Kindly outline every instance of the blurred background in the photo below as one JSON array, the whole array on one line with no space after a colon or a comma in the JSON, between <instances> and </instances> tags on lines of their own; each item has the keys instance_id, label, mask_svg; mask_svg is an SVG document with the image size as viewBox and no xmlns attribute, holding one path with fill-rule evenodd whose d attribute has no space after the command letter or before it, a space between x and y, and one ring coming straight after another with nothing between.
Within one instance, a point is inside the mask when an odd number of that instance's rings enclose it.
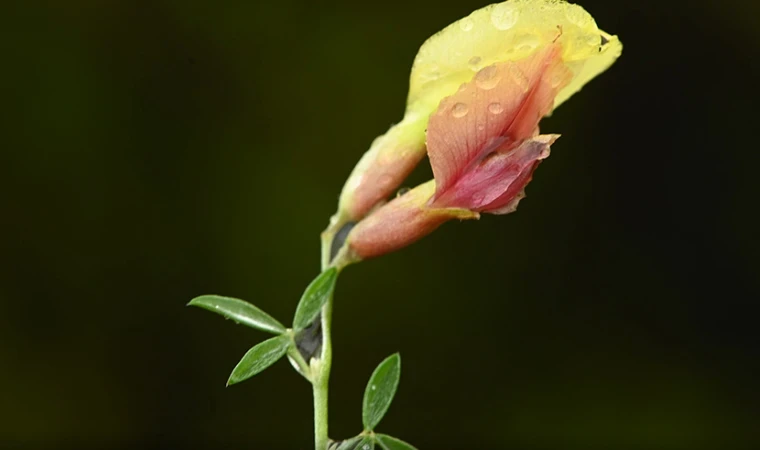
<instances>
[{"instance_id":1,"label":"blurred background","mask_svg":"<svg viewBox=\"0 0 760 450\"><path fill-rule=\"evenodd\" d=\"M0 161L0 448L310 449L312 440L311 389L284 361L250 381L225 389L227 375L248 348L268 336L184 305L197 294L216 293L248 299L287 324L303 289L319 270L319 240L346 176L374 138L402 117L410 64L426 37L489 2L480 0L394 1L70 0L65 2L17 1L2 6ZM760 44L760 3L747 1L583 0L603 30L620 35L625 47L620 61L541 124L543 130L564 134L536 175L517 214L448 225L400 253L350 267L339 280L334 317L334 365L331 394L331 436L342 439L360 431L363 387L377 363L396 350L403 355L402 381L395 401L379 429L426 449L747 449L760 447L760 346L755 303L760 299L758 212L760 154L756 142ZM426 166L412 177L423 181L431 172Z\"/></svg>"}]
</instances>

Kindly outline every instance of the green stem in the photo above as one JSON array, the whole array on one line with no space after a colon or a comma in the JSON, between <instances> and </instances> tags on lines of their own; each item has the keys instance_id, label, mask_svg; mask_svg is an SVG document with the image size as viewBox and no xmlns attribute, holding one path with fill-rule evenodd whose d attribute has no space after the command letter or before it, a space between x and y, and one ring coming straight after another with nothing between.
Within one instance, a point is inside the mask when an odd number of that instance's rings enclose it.
<instances>
[{"instance_id":1,"label":"green stem","mask_svg":"<svg viewBox=\"0 0 760 450\"><path fill-rule=\"evenodd\" d=\"M323 339L322 344L323 348L320 360L312 367L314 371L313 376L314 418L315 440L315 450L323 450L327 449L328 441L328 405L329 381L332 359L331 334L331 330L332 298L330 298L322 311L322 327Z\"/></svg>"},{"instance_id":2,"label":"green stem","mask_svg":"<svg viewBox=\"0 0 760 450\"><path fill-rule=\"evenodd\" d=\"M331 333L333 298L332 294L321 311L322 347L320 359L310 361L310 379L313 386L314 410L315 450L326 450L329 442L328 433L328 406L329 380L332 363L332 348ZM337 214L331 218L329 226L321 235L321 266L323 271L335 266L339 273L345 267L355 261L345 246L338 251L336 255L332 255L332 246L335 235L349 219Z\"/></svg>"},{"instance_id":3,"label":"green stem","mask_svg":"<svg viewBox=\"0 0 760 450\"><path fill-rule=\"evenodd\" d=\"M332 354L331 331L333 299L331 295L321 312L322 338L322 349L320 359L312 363L312 377L314 408L314 418L315 450L326 450L329 442L328 431L328 410L329 380L332 362ZM332 233L325 233L322 237L322 271L326 270L330 265L330 247L332 243Z\"/></svg>"}]
</instances>

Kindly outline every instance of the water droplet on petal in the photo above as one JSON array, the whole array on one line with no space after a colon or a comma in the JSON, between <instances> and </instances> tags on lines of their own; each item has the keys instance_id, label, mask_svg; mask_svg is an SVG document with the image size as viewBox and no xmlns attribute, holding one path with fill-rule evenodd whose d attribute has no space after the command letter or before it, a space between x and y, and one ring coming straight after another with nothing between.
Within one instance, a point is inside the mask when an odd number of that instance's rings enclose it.
<instances>
[{"instance_id":1,"label":"water droplet on petal","mask_svg":"<svg viewBox=\"0 0 760 450\"><path fill-rule=\"evenodd\" d=\"M586 37L586 45L590 46L591 47L597 47L600 45L600 41L599 36L598 36L591 34Z\"/></svg>"},{"instance_id":2,"label":"water droplet on petal","mask_svg":"<svg viewBox=\"0 0 760 450\"><path fill-rule=\"evenodd\" d=\"M537 36L530 34L526 34L516 38L515 43L515 47L518 52L528 52L536 48L541 43Z\"/></svg>"},{"instance_id":3,"label":"water droplet on petal","mask_svg":"<svg viewBox=\"0 0 760 450\"><path fill-rule=\"evenodd\" d=\"M388 173L381 175L377 180L377 185L382 186L387 186L393 183L394 179L394 177Z\"/></svg>"},{"instance_id":4,"label":"water droplet on petal","mask_svg":"<svg viewBox=\"0 0 760 450\"><path fill-rule=\"evenodd\" d=\"M552 76L550 81L552 88L556 88L560 86L565 80L565 73L560 71L556 71Z\"/></svg>"},{"instance_id":5,"label":"water droplet on petal","mask_svg":"<svg viewBox=\"0 0 760 450\"><path fill-rule=\"evenodd\" d=\"M504 110L503 106L498 102L493 102L488 105L488 109L490 113L495 114L499 114L503 112Z\"/></svg>"},{"instance_id":6,"label":"water droplet on petal","mask_svg":"<svg viewBox=\"0 0 760 450\"><path fill-rule=\"evenodd\" d=\"M482 58L478 56L474 56L468 62L472 70L477 70L479 69L479 65L482 60Z\"/></svg>"},{"instance_id":7,"label":"water droplet on petal","mask_svg":"<svg viewBox=\"0 0 760 450\"><path fill-rule=\"evenodd\" d=\"M475 76L475 82L478 87L485 90L490 90L497 86L501 78L496 67L493 65L485 68L479 71Z\"/></svg>"},{"instance_id":8,"label":"water droplet on petal","mask_svg":"<svg viewBox=\"0 0 760 450\"><path fill-rule=\"evenodd\" d=\"M526 75L519 66L514 64L509 65L509 72L513 81L520 86L524 90L528 90L530 83L530 81Z\"/></svg>"},{"instance_id":9,"label":"water droplet on petal","mask_svg":"<svg viewBox=\"0 0 760 450\"><path fill-rule=\"evenodd\" d=\"M512 3L505 2L494 6L491 12L491 21L494 26L495 27L500 30L507 30L513 27L519 18L519 12Z\"/></svg>"},{"instance_id":10,"label":"water droplet on petal","mask_svg":"<svg viewBox=\"0 0 760 450\"><path fill-rule=\"evenodd\" d=\"M456 118L460 118L465 116L468 112L468 106L465 104L460 102L455 104L451 111L452 116Z\"/></svg>"},{"instance_id":11,"label":"water droplet on petal","mask_svg":"<svg viewBox=\"0 0 760 450\"><path fill-rule=\"evenodd\" d=\"M474 26L473 20L469 18L465 18L460 20L459 24L462 31L467 32L471 30Z\"/></svg>"},{"instance_id":12,"label":"water droplet on petal","mask_svg":"<svg viewBox=\"0 0 760 450\"><path fill-rule=\"evenodd\" d=\"M440 77L439 66L436 64L430 64L423 72L425 77L431 80L435 80L439 78Z\"/></svg>"}]
</instances>

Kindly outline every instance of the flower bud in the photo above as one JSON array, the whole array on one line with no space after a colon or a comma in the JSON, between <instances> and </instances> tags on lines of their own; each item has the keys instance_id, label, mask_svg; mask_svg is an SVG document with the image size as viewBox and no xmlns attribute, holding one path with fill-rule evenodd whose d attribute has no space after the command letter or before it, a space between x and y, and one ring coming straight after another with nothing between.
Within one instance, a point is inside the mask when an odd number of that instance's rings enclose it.
<instances>
[{"instance_id":1,"label":"flower bud","mask_svg":"<svg viewBox=\"0 0 760 450\"><path fill-rule=\"evenodd\" d=\"M350 233L347 241L353 258L359 260L378 256L395 251L407 246L425 236L433 231L446 221L455 218L464 219L480 217L477 213L463 209L453 208L431 208L427 206L435 191L435 180L431 180L399 196L379 208L368 217L361 221Z\"/></svg>"},{"instance_id":2,"label":"flower bud","mask_svg":"<svg viewBox=\"0 0 760 450\"><path fill-rule=\"evenodd\" d=\"M370 148L361 158L344 185L339 201L339 211L349 220L355 221L360 219L397 189L425 155L425 128L427 124L427 118L415 113L408 113L402 122L391 127L387 133L375 139Z\"/></svg>"}]
</instances>

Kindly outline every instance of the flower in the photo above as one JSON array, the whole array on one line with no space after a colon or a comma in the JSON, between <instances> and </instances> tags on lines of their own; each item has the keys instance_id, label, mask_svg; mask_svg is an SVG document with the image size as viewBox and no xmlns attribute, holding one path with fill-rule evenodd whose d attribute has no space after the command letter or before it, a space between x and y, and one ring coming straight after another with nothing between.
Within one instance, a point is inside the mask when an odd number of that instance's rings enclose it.
<instances>
[{"instance_id":1,"label":"flower","mask_svg":"<svg viewBox=\"0 0 760 450\"><path fill-rule=\"evenodd\" d=\"M442 100L437 110L430 118L427 133L427 149L435 178L398 197L371 214L352 230L347 239L351 254L360 259L378 256L401 248L430 233L447 220L478 218L480 213L505 214L515 210L537 165L549 155L550 146L559 135L538 135L538 122L552 106L557 94L573 77L562 59L559 44L552 44L519 61L499 63L481 69L470 83L465 83L455 94Z\"/></svg>"},{"instance_id":2,"label":"flower","mask_svg":"<svg viewBox=\"0 0 760 450\"><path fill-rule=\"evenodd\" d=\"M359 220L397 189L402 182L425 155L425 130L429 116L437 109L441 99L449 96L482 69L496 63L523 59L537 49L552 43L561 44L562 59L573 74L573 79L555 96L554 109L594 77L608 68L620 54L622 47L618 38L598 29L593 18L582 7L559 0L512 0L487 6L452 24L426 41L421 47L415 59L410 78L410 86L405 116L402 121L374 141L348 178L340 196L339 213L351 220Z\"/></svg>"},{"instance_id":3,"label":"flower","mask_svg":"<svg viewBox=\"0 0 760 450\"><path fill-rule=\"evenodd\" d=\"M592 17L579 6L560 0L512 0L485 7L452 24L426 41L419 50L412 69L406 111L403 120L375 140L350 175L341 193L339 207L323 237L327 241L346 224L361 221L348 237L360 258L375 256L410 240L412 235L422 236L450 217L477 217L479 213L504 213L513 209L539 161L545 158L557 135L538 136L538 122L594 77L608 68L620 54L622 47L618 39L598 29ZM383 204L425 156L427 149L435 179L388 203ZM379 244L369 244L370 229L377 236L393 234L393 247L387 239L383 252ZM409 224L385 222L391 217L407 220ZM415 233L401 231L418 222Z\"/></svg>"}]
</instances>

